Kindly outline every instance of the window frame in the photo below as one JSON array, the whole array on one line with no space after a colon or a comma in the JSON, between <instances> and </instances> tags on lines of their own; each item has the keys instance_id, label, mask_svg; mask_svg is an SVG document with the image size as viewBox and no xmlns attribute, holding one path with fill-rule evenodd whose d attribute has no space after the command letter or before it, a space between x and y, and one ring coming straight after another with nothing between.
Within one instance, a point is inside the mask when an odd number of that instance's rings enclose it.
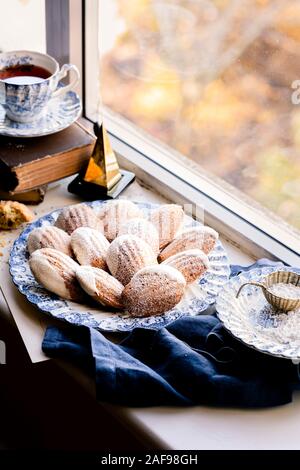
<instances>
[{"instance_id":1,"label":"window frame","mask_svg":"<svg viewBox=\"0 0 300 470\"><path fill-rule=\"evenodd\" d=\"M284 225L267 217L265 211L260 211L244 201L239 200L206 175L199 172L195 173L189 168L179 163L180 158L188 160L177 152L151 138L143 131L138 131L132 126L128 126L125 120L119 118L112 112L102 106L102 116L98 115L100 97L99 92L101 76L98 53L99 17L99 0L68 0L54 0L58 3L69 3L69 8L64 8L65 16L68 9L69 39L69 60L78 66L82 74L81 92L83 103L83 115L89 122L103 119L115 150L123 167L133 170L140 179L171 199L181 204L187 203L205 207L205 223L212 225L230 241L237 245L250 255L256 257L267 256L293 266L300 266L299 245L299 237ZM65 22L60 13L60 21L56 23L57 27L64 28ZM60 57L61 51L56 51L56 55ZM54 3L53 0L46 0L47 3Z\"/></svg>"}]
</instances>

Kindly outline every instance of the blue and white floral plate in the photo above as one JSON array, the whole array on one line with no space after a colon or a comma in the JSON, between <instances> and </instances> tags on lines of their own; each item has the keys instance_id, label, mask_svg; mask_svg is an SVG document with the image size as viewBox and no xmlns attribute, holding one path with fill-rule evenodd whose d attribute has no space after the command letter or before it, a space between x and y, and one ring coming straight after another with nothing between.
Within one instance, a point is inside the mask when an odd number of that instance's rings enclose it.
<instances>
[{"instance_id":1,"label":"blue and white floral plate","mask_svg":"<svg viewBox=\"0 0 300 470\"><path fill-rule=\"evenodd\" d=\"M44 216L30 224L26 228L15 242L11 251L9 263L13 281L20 291L31 303L36 305L40 310L58 318L77 325L84 325L105 331L129 331L137 327L152 328L160 328L185 315L195 315L199 314L214 304L217 295L229 278L230 269L227 255L220 241L212 253L210 253L209 258L211 267L201 280L187 288L183 300L173 309L161 315L144 318L135 318L121 311L115 312L107 310L101 310L101 306L83 305L62 299L44 289L34 278L29 268L27 246L27 239L30 232L36 228L54 223L60 211L56 210ZM145 203L137 203L146 215L157 205ZM186 215L185 227L199 224ZM97 210L105 201L93 201L90 205Z\"/></svg>"},{"instance_id":2,"label":"blue and white floral plate","mask_svg":"<svg viewBox=\"0 0 300 470\"><path fill-rule=\"evenodd\" d=\"M29 123L22 123L11 120L6 116L5 108L0 104L0 135L23 138L40 137L58 132L68 127L78 119L81 113L82 109L81 101L78 95L73 91L69 91L64 95L50 100L44 115L37 120Z\"/></svg>"},{"instance_id":3,"label":"blue and white floral plate","mask_svg":"<svg viewBox=\"0 0 300 470\"><path fill-rule=\"evenodd\" d=\"M264 267L245 272L231 279L223 288L216 300L217 315L224 325L227 330L235 337L247 345L261 352L269 354L278 357L291 359L296 362L300 361L300 309L287 313L275 311L273 307L268 303L263 294L261 288L253 286L245 286L238 299L236 297L239 287L246 282L251 281L261 281L263 277L272 272L278 270L278 267ZM280 271L288 270L300 274L300 268L280 267Z\"/></svg>"}]
</instances>

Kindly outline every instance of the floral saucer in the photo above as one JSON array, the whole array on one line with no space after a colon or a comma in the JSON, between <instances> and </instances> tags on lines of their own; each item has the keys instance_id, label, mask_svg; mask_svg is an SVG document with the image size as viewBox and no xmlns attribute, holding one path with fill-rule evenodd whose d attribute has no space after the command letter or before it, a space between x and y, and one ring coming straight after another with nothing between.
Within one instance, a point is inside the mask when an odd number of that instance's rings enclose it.
<instances>
[{"instance_id":1,"label":"floral saucer","mask_svg":"<svg viewBox=\"0 0 300 470\"><path fill-rule=\"evenodd\" d=\"M74 91L69 91L64 95L50 100L44 115L36 121L25 123L16 122L9 119L6 115L5 108L0 105L0 135L25 138L45 136L46 135L58 132L68 127L77 120L81 113L82 109L81 101L78 95Z\"/></svg>"}]
</instances>

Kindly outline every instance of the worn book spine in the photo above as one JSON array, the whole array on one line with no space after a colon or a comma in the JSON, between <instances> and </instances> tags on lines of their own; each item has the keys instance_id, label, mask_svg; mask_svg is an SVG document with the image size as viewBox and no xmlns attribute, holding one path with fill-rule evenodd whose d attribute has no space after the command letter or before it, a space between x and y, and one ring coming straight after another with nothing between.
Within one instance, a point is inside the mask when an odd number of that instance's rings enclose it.
<instances>
[{"instance_id":1,"label":"worn book spine","mask_svg":"<svg viewBox=\"0 0 300 470\"><path fill-rule=\"evenodd\" d=\"M65 130L53 135L31 139L14 139L6 137L0 137L0 190L19 193L30 190L72 175L78 173L85 165L92 153L95 143L95 136L79 122L77 122Z\"/></svg>"}]
</instances>

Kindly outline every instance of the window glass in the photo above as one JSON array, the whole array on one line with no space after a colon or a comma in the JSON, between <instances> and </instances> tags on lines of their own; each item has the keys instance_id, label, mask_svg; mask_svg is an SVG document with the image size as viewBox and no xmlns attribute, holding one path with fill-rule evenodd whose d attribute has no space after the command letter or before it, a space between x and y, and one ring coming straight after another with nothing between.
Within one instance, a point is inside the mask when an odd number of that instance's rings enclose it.
<instances>
[{"instance_id":1,"label":"window glass","mask_svg":"<svg viewBox=\"0 0 300 470\"><path fill-rule=\"evenodd\" d=\"M33 50L41 52L46 52L45 10L45 0L0 0L0 51L19 50L25 49L28 50Z\"/></svg>"},{"instance_id":2,"label":"window glass","mask_svg":"<svg viewBox=\"0 0 300 470\"><path fill-rule=\"evenodd\" d=\"M273 211L295 227L300 228L300 0L295 0L100 0L101 93L104 104L147 132L152 136L180 152L214 176L220 178Z\"/></svg>"}]
</instances>

